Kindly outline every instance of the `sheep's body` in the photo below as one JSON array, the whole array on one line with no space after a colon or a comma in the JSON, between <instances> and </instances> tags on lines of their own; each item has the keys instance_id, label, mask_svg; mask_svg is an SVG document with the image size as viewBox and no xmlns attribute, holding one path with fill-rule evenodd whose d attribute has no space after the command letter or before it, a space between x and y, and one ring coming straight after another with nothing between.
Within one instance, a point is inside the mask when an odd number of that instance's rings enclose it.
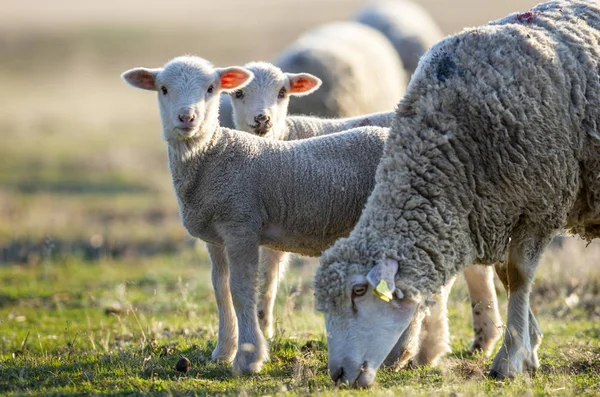
<instances>
[{"instance_id":1,"label":"sheep's body","mask_svg":"<svg viewBox=\"0 0 600 397\"><path fill-rule=\"evenodd\" d=\"M438 41L442 39L444 35L439 27L426 10L420 5L409 0L382 0L365 6L356 13L355 20L380 31L390 40L400 57L406 71L409 76L414 72L421 56Z\"/></svg>"},{"instance_id":2,"label":"sheep's body","mask_svg":"<svg viewBox=\"0 0 600 397\"><path fill-rule=\"evenodd\" d=\"M390 42L380 32L365 25L355 22L337 22L318 27L306 33L279 55L274 63L285 72L308 72L320 78L324 83L315 94L291 101L289 108L290 114L301 114L325 117L347 117L392 110L401 98L408 82L400 59Z\"/></svg>"},{"instance_id":3,"label":"sheep's body","mask_svg":"<svg viewBox=\"0 0 600 397\"><path fill-rule=\"evenodd\" d=\"M304 73L296 74L284 73L274 65L262 62L252 62L243 66L254 74L254 80L232 95L233 118L237 129L274 139L285 140L294 140L329 134L361 126L371 125L385 127L390 127L394 116L393 112L371 114L352 118L334 119L324 119L307 116L287 116L289 97L295 95L305 95L318 89L320 82L315 76ZM465 270L473 311L473 329L477 332L471 349L489 353L500 336L499 327L501 323L493 280L493 272L491 268L475 267ZM433 364L449 349L447 320L445 312L447 294L439 295L441 310L433 310L432 315L428 316L423 333L428 335L428 340L421 344L419 339L420 322L416 321L412 331L406 334L415 336L413 341L406 335L386 361L397 367L405 364L412 359L414 364ZM263 261L267 283L264 289L266 299L262 299L262 306L259 310L259 316L262 320L261 326L267 335L271 335L273 299L277 289L276 275L281 269L281 264L285 257L274 252L267 254L261 253L261 257L273 260L272 265L268 261ZM437 336L437 343L432 343Z\"/></svg>"},{"instance_id":4,"label":"sheep's body","mask_svg":"<svg viewBox=\"0 0 600 397\"><path fill-rule=\"evenodd\" d=\"M468 29L439 43L422 59L400 106L376 178L376 186L354 231L325 252L315 278L317 304L325 311L330 339L330 365L344 365L343 378L362 385L371 384L383 351L376 357L369 357L368 348L387 349L396 332L400 332L421 297L436 291L454 275L472 263L503 263L498 274L510 292L505 342L494 361L490 374L503 378L539 367L536 351L542 337L529 305L529 291L541 253L558 230L566 229L587 239L600 237L600 134L600 85L597 72L600 65L600 10L596 2L570 1L550 1L522 14L514 14L479 28ZM403 307L402 325L382 331L378 336L350 334L342 329L353 329L353 321L346 319L348 283L367 274L374 280L379 278L373 271L392 276L392 288L401 299L389 304L372 303L381 313L370 313L371 326L378 327L383 315ZM348 360L368 361L371 367L358 372Z\"/></svg>"}]
</instances>

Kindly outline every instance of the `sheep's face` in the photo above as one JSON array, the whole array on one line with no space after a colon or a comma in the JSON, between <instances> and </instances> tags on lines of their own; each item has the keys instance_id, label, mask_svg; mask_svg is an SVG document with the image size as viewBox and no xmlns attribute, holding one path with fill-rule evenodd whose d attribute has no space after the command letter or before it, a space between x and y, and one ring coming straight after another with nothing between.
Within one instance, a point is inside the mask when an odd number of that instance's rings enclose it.
<instances>
[{"instance_id":1,"label":"sheep's face","mask_svg":"<svg viewBox=\"0 0 600 397\"><path fill-rule=\"evenodd\" d=\"M392 260L387 260L377 264L367 275L356 275L350 276L341 305L325 310L330 375L335 383L346 383L355 387L370 387L373 383L378 369L408 326L412 319L418 304L417 299L405 298L400 290L396 289L394 280L398 264Z\"/></svg>"},{"instance_id":2,"label":"sheep's face","mask_svg":"<svg viewBox=\"0 0 600 397\"><path fill-rule=\"evenodd\" d=\"M289 104L290 96L302 96L314 92L321 84L321 80L314 76L306 73L295 74L282 72L278 67L268 63L251 63L244 66L249 70L252 71L255 77L251 82L244 87L236 90L230 94L233 110L233 118L237 129L274 139L280 139L279 135L283 130Z\"/></svg>"},{"instance_id":3,"label":"sheep's face","mask_svg":"<svg viewBox=\"0 0 600 397\"><path fill-rule=\"evenodd\" d=\"M215 68L207 61L198 57L184 56L172 60L162 68L154 69L138 68L127 71L122 76L125 81L135 87L143 89L157 91L164 138L168 141L185 141L193 138L197 140L208 139L214 132L218 126L219 93L232 91L244 86L253 79L253 73L240 67Z\"/></svg>"}]
</instances>

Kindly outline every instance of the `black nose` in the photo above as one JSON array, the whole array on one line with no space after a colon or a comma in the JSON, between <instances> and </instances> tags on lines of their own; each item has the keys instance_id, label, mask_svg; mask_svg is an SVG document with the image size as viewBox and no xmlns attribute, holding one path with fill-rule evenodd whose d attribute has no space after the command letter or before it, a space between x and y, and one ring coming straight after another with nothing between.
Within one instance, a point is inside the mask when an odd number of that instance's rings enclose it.
<instances>
[{"instance_id":1,"label":"black nose","mask_svg":"<svg viewBox=\"0 0 600 397\"><path fill-rule=\"evenodd\" d=\"M337 384L342 378L344 373L343 367L340 367L340 368L333 370L332 368L331 373L331 377L333 381L333 382Z\"/></svg>"},{"instance_id":2,"label":"black nose","mask_svg":"<svg viewBox=\"0 0 600 397\"><path fill-rule=\"evenodd\" d=\"M256 116L255 115L254 119L257 123L264 124L268 123L270 121L270 117L266 115L262 114L260 114Z\"/></svg>"},{"instance_id":3,"label":"black nose","mask_svg":"<svg viewBox=\"0 0 600 397\"><path fill-rule=\"evenodd\" d=\"M185 122L184 123L193 121L195 118L195 114L193 113L183 113L178 115L178 117L181 122Z\"/></svg>"}]
</instances>

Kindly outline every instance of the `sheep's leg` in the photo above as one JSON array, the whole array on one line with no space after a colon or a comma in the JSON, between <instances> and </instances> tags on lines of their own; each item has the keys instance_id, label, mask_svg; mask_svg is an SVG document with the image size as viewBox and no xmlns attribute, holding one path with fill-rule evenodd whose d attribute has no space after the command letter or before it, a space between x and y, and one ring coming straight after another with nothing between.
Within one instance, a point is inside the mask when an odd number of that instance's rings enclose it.
<instances>
[{"instance_id":1,"label":"sheep's leg","mask_svg":"<svg viewBox=\"0 0 600 397\"><path fill-rule=\"evenodd\" d=\"M513 236L509 249L509 253L505 271L501 278L507 287L509 296L507 324L504 334L503 345L493 361L489 376L497 378L511 378L523 372L536 370L539 366L537 355L537 349L541 340L541 334L530 308L529 297L536 269L543 250L551 240L552 235L545 234L536 236Z\"/></svg>"},{"instance_id":2,"label":"sheep's leg","mask_svg":"<svg viewBox=\"0 0 600 397\"><path fill-rule=\"evenodd\" d=\"M273 334L273 309L275 302L280 276L284 274L288 264L289 254L284 252L275 251L265 248L261 248L260 253L260 258L262 274L262 282L261 295L258 310L258 318L261 330L267 338L272 338Z\"/></svg>"},{"instance_id":3,"label":"sheep's leg","mask_svg":"<svg viewBox=\"0 0 600 397\"><path fill-rule=\"evenodd\" d=\"M537 350L542 340L543 335L540 329L533 313L529 307L529 314L528 318L529 324L529 331L530 343L532 347L533 351L534 366L535 368L539 367L539 363L537 360ZM508 272L507 264L505 263L495 264L495 269L498 276L504 286L507 296L509 295Z\"/></svg>"},{"instance_id":4,"label":"sheep's leg","mask_svg":"<svg viewBox=\"0 0 600 397\"><path fill-rule=\"evenodd\" d=\"M238 336L237 323L231 295L229 287L229 271L224 249L208 243L207 245L212 267L212 280L218 311L219 318L218 339L217 345L212 354L212 360L222 362L231 362L236 354L237 348L237 340Z\"/></svg>"},{"instance_id":5,"label":"sheep's leg","mask_svg":"<svg viewBox=\"0 0 600 397\"><path fill-rule=\"evenodd\" d=\"M494 274L491 266L473 265L463 271L468 288L472 309L472 321L474 333L474 339L471 345L471 351L483 351L485 355L489 355L493 349L495 344L501 336L501 332L502 322L499 311L497 298L494 285Z\"/></svg>"},{"instance_id":6,"label":"sheep's leg","mask_svg":"<svg viewBox=\"0 0 600 397\"><path fill-rule=\"evenodd\" d=\"M233 304L237 317L239 330L238 343L238 350L233 361L233 367L234 373L239 374L254 372L259 372L263 364L268 358L267 344L259 327L257 315L257 295L259 251L258 240L249 239L247 235L240 234L235 237L229 236L225 240L227 256L230 267L230 285Z\"/></svg>"},{"instance_id":7,"label":"sheep's leg","mask_svg":"<svg viewBox=\"0 0 600 397\"><path fill-rule=\"evenodd\" d=\"M443 286L440 294L437 294L433 297L436 302L434 306L430 308L430 314L424 318L423 324L420 337L420 348L418 354L412 362L416 365L436 365L440 358L451 350L449 344L449 327L447 313L447 304L449 295L456 278L455 276Z\"/></svg>"}]
</instances>

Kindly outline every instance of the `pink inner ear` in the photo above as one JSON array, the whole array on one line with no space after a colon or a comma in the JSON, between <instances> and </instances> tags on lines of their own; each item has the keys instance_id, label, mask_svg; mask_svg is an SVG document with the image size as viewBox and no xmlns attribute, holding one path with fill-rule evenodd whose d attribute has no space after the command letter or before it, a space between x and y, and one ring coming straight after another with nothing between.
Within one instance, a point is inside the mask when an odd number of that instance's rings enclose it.
<instances>
[{"instance_id":1,"label":"pink inner ear","mask_svg":"<svg viewBox=\"0 0 600 397\"><path fill-rule=\"evenodd\" d=\"M291 82L290 86L290 90L291 92L300 93L305 92L313 88L316 84L311 80L304 78L298 78Z\"/></svg>"},{"instance_id":2,"label":"pink inner ear","mask_svg":"<svg viewBox=\"0 0 600 397\"><path fill-rule=\"evenodd\" d=\"M242 84L248 79L248 75L246 73L239 71L229 71L224 73L221 77L221 87L225 89L230 89L235 88Z\"/></svg>"},{"instance_id":3,"label":"pink inner ear","mask_svg":"<svg viewBox=\"0 0 600 397\"><path fill-rule=\"evenodd\" d=\"M155 86L155 80L154 75L153 75L149 73L143 73L140 77L140 81L142 85L148 89L153 89Z\"/></svg>"}]
</instances>

